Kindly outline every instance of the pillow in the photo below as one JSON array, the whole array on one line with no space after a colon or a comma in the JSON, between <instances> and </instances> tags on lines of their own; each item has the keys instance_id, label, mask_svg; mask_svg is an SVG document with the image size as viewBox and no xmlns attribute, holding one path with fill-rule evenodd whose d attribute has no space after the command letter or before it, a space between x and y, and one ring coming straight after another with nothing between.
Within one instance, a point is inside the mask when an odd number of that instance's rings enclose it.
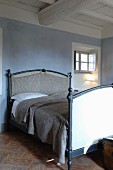
<instances>
[{"instance_id":1,"label":"pillow","mask_svg":"<svg viewBox=\"0 0 113 170\"><path fill-rule=\"evenodd\" d=\"M48 95L41 93L20 93L22 94L18 94L11 97L11 99L17 100L20 101L28 99L36 98L45 96L49 96Z\"/></svg>"}]
</instances>

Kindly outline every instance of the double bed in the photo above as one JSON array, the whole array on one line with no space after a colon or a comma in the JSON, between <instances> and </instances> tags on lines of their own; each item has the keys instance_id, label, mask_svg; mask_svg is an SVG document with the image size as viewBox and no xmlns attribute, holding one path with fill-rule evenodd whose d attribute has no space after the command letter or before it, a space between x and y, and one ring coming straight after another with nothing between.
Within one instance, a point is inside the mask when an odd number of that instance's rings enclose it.
<instances>
[{"instance_id":1,"label":"double bed","mask_svg":"<svg viewBox=\"0 0 113 170\"><path fill-rule=\"evenodd\" d=\"M93 88L77 93L72 90L71 83L71 72L67 75L62 73L50 70L40 69L35 70L29 70L15 73L11 73L11 71L7 69L7 80L8 84L7 93L7 101L8 119L8 123L13 125L26 132L32 135L36 135L41 141L52 145L53 149L58 155L60 163L65 163L65 153L67 149L68 155L68 170L71 170L71 161L73 157L95 150L99 141L105 137L112 136L113 134L112 111L113 91L112 84L110 85L100 86ZM106 121L109 122L107 127L105 125Z\"/></svg>"}]
</instances>

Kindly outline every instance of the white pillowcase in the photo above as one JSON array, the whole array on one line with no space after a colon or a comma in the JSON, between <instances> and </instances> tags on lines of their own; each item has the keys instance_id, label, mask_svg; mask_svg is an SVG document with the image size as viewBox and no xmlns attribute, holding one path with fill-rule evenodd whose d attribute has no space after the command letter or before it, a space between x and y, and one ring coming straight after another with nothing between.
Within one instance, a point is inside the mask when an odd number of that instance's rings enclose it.
<instances>
[{"instance_id":1,"label":"white pillowcase","mask_svg":"<svg viewBox=\"0 0 113 170\"><path fill-rule=\"evenodd\" d=\"M28 99L36 98L46 96L48 95L41 93L36 93L38 92L34 93L23 93L12 96L11 99L17 100L20 101Z\"/></svg>"},{"instance_id":2,"label":"white pillowcase","mask_svg":"<svg viewBox=\"0 0 113 170\"><path fill-rule=\"evenodd\" d=\"M37 98L45 96L49 96L48 95L41 93L20 93L22 94L18 94L11 97L11 99L12 99L16 100L13 102L12 111L13 116L15 117L16 109L19 103L24 100L28 99Z\"/></svg>"}]
</instances>

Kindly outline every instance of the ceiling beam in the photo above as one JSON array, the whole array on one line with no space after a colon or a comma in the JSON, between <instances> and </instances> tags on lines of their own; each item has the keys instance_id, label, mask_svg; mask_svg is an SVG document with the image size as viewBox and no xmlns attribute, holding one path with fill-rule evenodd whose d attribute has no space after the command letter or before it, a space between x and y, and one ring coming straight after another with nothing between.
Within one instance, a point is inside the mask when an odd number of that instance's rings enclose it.
<instances>
[{"instance_id":1,"label":"ceiling beam","mask_svg":"<svg viewBox=\"0 0 113 170\"><path fill-rule=\"evenodd\" d=\"M25 10L30 11L36 13L39 11L39 8L33 7L22 3L11 1L13 0L7 0L9 1L5 0L0 0L0 3L4 5L11 6Z\"/></svg>"},{"instance_id":2,"label":"ceiling beam","mask_svg":"<svg viewBox=\"0 0 113 170\"><path fill-rule=\"evenodd\" d=\"M56 0L38 0L49 4L51 4L55 3Z\"/></svg>"},{"instance_id":3,"label":"ceiling beam","mask_svg":"<svg viewBox=\"0 0 113 170\"><path fill-rule=\"evenodd\" d=\"M66 17L68 17L75 14L76 13L77 13L81 10L85 8L90 4L94 4L99 2L102 0L60 0L58 1L52 5L51 5L45 9L41 10L43 11L38 12L39 22L40 24L45 25L49 25L58 21Z\"/></svg>"},{"instance_id":4,"label":"ceiling beam","mask_svg":"<svg viewBox=\"0 0 113 170\"><path fill-rule=\"evenodd\" d=\"M87 9L84 9L80 11L81 13L89 16L92 17L103 20L103 21L107 21L108 22L113 23L113 18L106 15L95 12Z\"/></svg>"}]
</instances>

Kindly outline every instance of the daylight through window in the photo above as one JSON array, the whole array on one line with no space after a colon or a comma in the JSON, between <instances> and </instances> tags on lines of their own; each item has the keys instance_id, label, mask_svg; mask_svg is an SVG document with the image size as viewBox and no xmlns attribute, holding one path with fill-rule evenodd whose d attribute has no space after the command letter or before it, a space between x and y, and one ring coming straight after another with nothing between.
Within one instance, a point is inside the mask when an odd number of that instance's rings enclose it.
<instances>
[{"instance_id":1,"label":"daylight through window","mask_svg":"<svg viewBox=\"0 0 113 170\"><path fill-rule=\"evenodd\" d=\"M86 72L95 71L96 69L96 53L83 52L79 51L74 51L74 70L77 72Z\"/></svg>"}]
</instances>

